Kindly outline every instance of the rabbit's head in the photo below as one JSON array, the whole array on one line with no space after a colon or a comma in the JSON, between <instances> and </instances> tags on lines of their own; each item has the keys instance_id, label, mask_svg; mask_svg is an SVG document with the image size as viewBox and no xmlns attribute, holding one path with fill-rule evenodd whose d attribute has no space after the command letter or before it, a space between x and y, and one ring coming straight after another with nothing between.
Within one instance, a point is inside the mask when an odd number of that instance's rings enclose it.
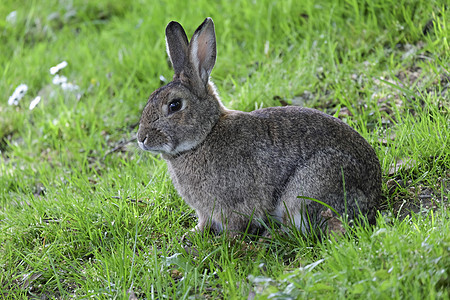
<instances>
[{"instance_id":1,"label":"rabbit's head","mask_svg":"<svg viewBox=\"0 0 450 300\"><path fill-rule=\"evenodd\" d=\"M193 149L203 141L216 123L223 109L224 109L217 95L214 85L208 80L216 59L216 40L213 20L208 18L197 28L189 44L184 30L178 22L170 22L166 28L166 41L167 51L175 72L173 81L152 93L143 111L138 130L138 144L141 149L170 156Z\"/></svg>"}]
</instances>

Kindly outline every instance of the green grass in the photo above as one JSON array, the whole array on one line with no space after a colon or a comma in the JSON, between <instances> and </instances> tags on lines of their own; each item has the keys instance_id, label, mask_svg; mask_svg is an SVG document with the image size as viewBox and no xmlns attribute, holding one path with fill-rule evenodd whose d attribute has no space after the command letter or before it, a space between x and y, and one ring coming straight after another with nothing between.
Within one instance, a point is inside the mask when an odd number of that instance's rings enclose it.
<instances>
[{"instance_id":1,"label":"green grass","mask_svg":"<svg viewBox=\"0 0 450 300\"><path fill-rule=\"evenodd\" d=\"M137 298L157 299L220 298L293 299L297 298L448 299L450 287L450 214L448 208L450 168L450 125L449 118L450 14L446 1L394 1L390 0L340 1L243 1L135 1L125 5L123 1L6 1L0 7L0 282L0 294L4 299L64 298L128 299L131 290ZM192 235L189 242L180 238L196 224L195 214L174 191L162 159L140 151L134 143L124 143L134 137L141 112L151 92L173 75L165 53L164 28L171 19L181 22L190 36L207 15L215 20L218 43L218 60L212 76L228 108L246 110L289 103L317 108L338 116L358 130L374 147L382 163L384 200L376 226L355 225L340 238L303 236L297 232L273 233L271 239L229 238L224 236ZM80 88L73 93L53 84L49 69L65 59L69 65L58 73ZM29 88L17 106L8 106L8 98L22 82ZM38 94L42 99L35 109L29 111L29 104Z\"/></svg>"}]
</instances>

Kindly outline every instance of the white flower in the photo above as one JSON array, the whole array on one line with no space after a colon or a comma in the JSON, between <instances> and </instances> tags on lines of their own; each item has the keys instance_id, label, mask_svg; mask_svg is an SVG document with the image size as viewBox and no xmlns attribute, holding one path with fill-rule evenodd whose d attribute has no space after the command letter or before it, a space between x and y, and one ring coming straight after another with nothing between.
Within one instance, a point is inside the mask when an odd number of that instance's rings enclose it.
<instances>
[{"instance_id":1,"label":"white flower","mask_svg":"<svg viewBox=\"0 0 450 300\"><path fill-rule=\"evenodd\" d=\"M16 24L17 18L17 11L13 11L7 15L6 20L8 23L12 24Z\"/></svg>"},{"instance_id":2,"label":"white flower","mask_svg":"<svg viewBox=\"0 0 450 300\"><path fill-rule=\"evenodd\" d=\"M9 97L8 102L9 105L16 105L16 107L19 103L20 99L24 98L23 97L26 93L28 89L28 86L25 84L20 84L15 90L11 96Z\"/></svg>"},{"instance_id":3,"label":"white flower","mask_svg":"<svg viewBox=\"0 0 450 300\"><path fill-rule=\"evenodd\" d=\"M67 77L60 75L62 76L58 75L55 75L52 80L52 83L56 85L61 85L65 83L67 83Z\"/></svg>"},{"instance_id":4,"label":"white flower","mask_svg":"<svg viewBox=\"0 0 450 300\"><path fill-rule=\"evenodd\" d=\"M62 61L62 62L53 67L50 68L50 73L51 75L55 75L57 73L62 69L66 67L68 65L67 61Z\"/></svg>"},{"instance_id":5,"label":"white flower","mask_svg":"<svg viewBox=\"0 0 450 300\"><path fill-rule=\"evenodd\" d=\"M41 100L41 96L38 96L32 100L29 107L30 110L33 110Z\"/></svg>"},{"instance_id":6,"label":"white flower","mask_svg":"<svg viewBox=\"0 0 450 300\"><path fill-rule=\"evenodd\" d=\"M79 90L79 86L71 83L70 82L68 83L65 82L61 84L61 86L62 90L67 91L74 91Z\"/></svg>"}]
</instances>

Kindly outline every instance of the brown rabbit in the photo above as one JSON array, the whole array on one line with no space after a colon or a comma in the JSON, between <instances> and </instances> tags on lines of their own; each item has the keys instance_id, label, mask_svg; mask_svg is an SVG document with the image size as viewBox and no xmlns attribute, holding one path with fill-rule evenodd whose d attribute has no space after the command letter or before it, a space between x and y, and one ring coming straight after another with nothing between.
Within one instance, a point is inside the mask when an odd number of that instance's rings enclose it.
<instances>
[{"instance_id":1,"label":"brown rabbit","mask_svg":"<svg viewBox=\"0 0 450 300\"><path fill-rule=\"evenodd\" d=\"M207 225L216 231L243 232L249 227L252 231L261 228L261 221L270 216L285 224L293 223L303 230L309 228L308 218L316 223L321 221L320 211L327 209L317 202L306 198L318 199L351 218L360 214L365 215L373 222L381 189L381 171L379 161L373 148L353 129L338 119L313 109L289 106L260 109L252 112L243 112L226 109L221 102L214 86L209 78L216 60L216 42L214 24L211 18L207 18L197 29L189 43L183 27L178 22L170 22L166 28L167 51L175 72L173 81L152 93L143 111L138 132L138 145L144 150L162 154L168 165L168 169L176 189L183 198L198 214L198 224L194 230L203 231Z\"/></svg>"}]
</instances>

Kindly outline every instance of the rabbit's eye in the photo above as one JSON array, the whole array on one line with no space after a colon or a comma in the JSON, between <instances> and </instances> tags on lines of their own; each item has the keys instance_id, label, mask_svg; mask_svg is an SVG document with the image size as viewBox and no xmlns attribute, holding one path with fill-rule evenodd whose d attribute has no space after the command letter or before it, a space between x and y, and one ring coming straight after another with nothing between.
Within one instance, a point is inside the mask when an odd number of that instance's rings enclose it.
<instances>
[{"instance_id":1,"label":"rabbit's eye","mask_svg":"<svg viewBox=\"0 0 450 300\"><path fill-rule=\"evenodd\" d=\"M168 106L168 111L169 113L173 113L179 111L182 107L182 103L181 99L175 99L171 101Z\"/></svg>"}]
</instances>

